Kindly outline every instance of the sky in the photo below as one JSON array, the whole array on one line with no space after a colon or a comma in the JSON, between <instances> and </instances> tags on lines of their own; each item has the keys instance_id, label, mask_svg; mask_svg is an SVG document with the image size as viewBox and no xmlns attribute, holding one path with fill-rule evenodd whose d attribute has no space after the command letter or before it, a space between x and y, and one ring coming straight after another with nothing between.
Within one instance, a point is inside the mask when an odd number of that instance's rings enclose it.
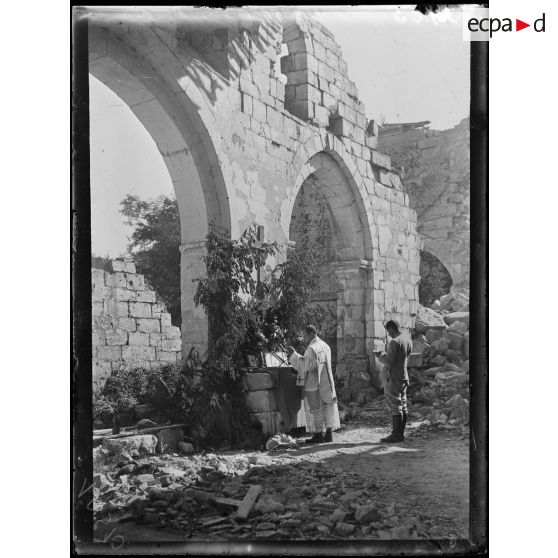
<instances>
[{"instance_id":1,"label":"sky","mask_svg":"<svg viewBox=\"0 0 558 558\"><path fill-rule=\"evenodd\" d=\"M469 114L469 43L462 40L461 16L457 10L447 10L437 15L423 16L419 13L395 11L391 8L368 7L363 9L342 12L334 11L315 13L317 19L332 31L348 65L349 78L355 82L368 117L385 122L407 122L429 120L431 128L441 130L453 127ZM166 166L153 141L143 126L123 101L103 84L90 76L90 128L92 223L92 252L97 255L116 257L125 253L131 229L124 224L119 204L126 194L136 194L143 198L152 198L162 194L173 195L173 187Z\"/></svg>"}]
</instances>

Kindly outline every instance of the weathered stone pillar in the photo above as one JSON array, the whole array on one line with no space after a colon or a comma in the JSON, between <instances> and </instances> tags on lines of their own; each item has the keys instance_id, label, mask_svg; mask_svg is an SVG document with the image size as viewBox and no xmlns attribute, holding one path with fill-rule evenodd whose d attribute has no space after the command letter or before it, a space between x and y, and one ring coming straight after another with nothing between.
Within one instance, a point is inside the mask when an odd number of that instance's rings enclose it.
<instances>
[{"instance_id":1,"label":"weathered stone pillar","mask_svg":"<svg viewBox=\"0 0 558 558\"><path fill-rule=\"evenodd\" d=\"M182 325L181 329L182 345L182 353L184 357L188 354L192 346L196 346L202 356L208 348L208 321L203 309L194 305L194 297L197 286L195 279L205 277L206 269L203 259L206 253L205 240L180 244L181 258L181 305Z\"/></svg>"},{"instance_id":2,"label":"weathered stone pillar","mask_svg":"<svg viewBox=\"0 0 558 558\"><path fill-rule=\"evenodd\" d=\"M341 287L338 295L337 308L337 361L336 376L344 381L344 387L340 395L344 400L352 399L360 390L370 386L370 378L368 374L367 335L366 312L368 293L368 276L370 269L367 260L352 260L354 261L335 262L333 265L335 274Z\"/></svg>"}]
</instances>

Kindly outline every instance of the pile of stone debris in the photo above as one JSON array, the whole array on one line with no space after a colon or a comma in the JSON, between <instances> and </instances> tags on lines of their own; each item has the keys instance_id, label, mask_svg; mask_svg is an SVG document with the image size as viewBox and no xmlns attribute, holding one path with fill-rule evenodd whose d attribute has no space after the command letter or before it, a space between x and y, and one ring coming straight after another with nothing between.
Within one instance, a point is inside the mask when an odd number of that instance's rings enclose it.
<instances>
[{"instance_id":1,"label":"pile of stone debris","mask_svg":"<svg viewBox=\"0 0 558 558\"><path fill-rule=\"evenodd\" d=\"M249 539L294 540L315 540L428 538L427 534L421 531L418 520L377 494L380 488L375 481L363 482L356 473L337 467L332 468L320 462L296 461L286 455L273 455L259 452L181 456L177 454L145 456L136 460L125 454L115 457L104 447L97 448L94 482L94 511L99 524L128 522L153 527L166 527L180 532L180 537L197 540L242 540Z\"/></svg>"},{"instance_id":2,"label":"pile of stone debris","mask_svg":"<svg viewBox=\"0 0 558 558\"><path fill-rule=\"evenodd\" d=\"M414 328L411 332L413 348L408 367L410 381L409 396L410 422L408 432L411 436L420 436L433 429L453 431L463 436L468 436L469 400L469 302L468 293L465 289L454 290L442 297L429 308L421 307L417 314ZM391 422L386 413L383 396L377 397L372 401L366 400L345 403L339 401L339 412L342 422L361 423L372 423L379 426L390 426Z\"/></svg>"},{"instance_id":3,"label":"pile of stone debris","mask_svg":"<svg viewBox=\"0 0 558 558\"><path fill-rule=\"evenodd\" d=\"M466 434L469 416L469 294L466 289L453 289L450 293L440 298L429 308L421 307L417 315L414 329L411 333L413 340L413 351L408 363L410 382L409 396L414 417L422 420L422 430L434 427L446 430L458 430Z\"/></svg>"}]
</instances>

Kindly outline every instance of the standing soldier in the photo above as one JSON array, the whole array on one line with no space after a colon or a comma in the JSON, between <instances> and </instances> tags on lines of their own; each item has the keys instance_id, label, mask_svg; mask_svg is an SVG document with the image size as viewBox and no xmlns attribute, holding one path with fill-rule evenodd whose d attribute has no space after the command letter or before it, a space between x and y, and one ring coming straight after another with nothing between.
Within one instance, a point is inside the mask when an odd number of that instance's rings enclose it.
<instances>
[{"instance_id":1,"label":"standing soldier","mask_svg":"<svg viewBox=\"0 0 558 558\"><path fill-rule=\"evenodd\" d=\"M292 348L288 346L289 362L298 374L297 383L303 386L303 399L305 408L307 431L315 434L312 438L307 440L308 443L332 442L332 430L340 427L335 386L331 364L331 349L324 341L319 338L315 326L309 325L303 329L303 335L307 348L303 357ZM325 437L323 433L325 425Z\"/></svg>"},{"instance_id":2,"label":"standing soldier","mask_svg":"<svg viewBox=\"0 0 558 558\"><path fill-rule=\"evenodd\" d=\"M388 345L387 352L387 365L385 370L384 393L388 412L392 415L393 427L392 433L380 441L387 443L404 442L404 432L407 421L407 390L409 383L407 368L408 358L412 351L412 344L409 338L400 334L398 322L391 320L386 323L385 328L388 334L392 338Z\"/></svg>"}]
</instances>

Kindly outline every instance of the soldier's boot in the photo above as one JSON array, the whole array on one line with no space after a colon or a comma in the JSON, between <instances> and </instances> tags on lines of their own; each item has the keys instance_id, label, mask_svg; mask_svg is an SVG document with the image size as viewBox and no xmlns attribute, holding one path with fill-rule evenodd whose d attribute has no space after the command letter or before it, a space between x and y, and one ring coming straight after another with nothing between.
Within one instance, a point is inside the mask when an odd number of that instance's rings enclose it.
<instances>
[{"instance_id":1,"label":"soldier's boot","mask_svg":"<svg viewBox=\"0 0 558 558\"><path fill-rule=\"evenodd\" d=\"M388 443L394 443L403 441L404 439L401 434L401 427L403 420L403 416L401 412L397 414L392 416L393 425L392 429L392 433L388 436L380 440L381 442Z\"/></svg>"},{"instance_id":2,"label":"soldier's boot","mask_svg":"<svg viewBox=\"0 0 558 558\"><path fill-rule=\"evenodd\" d=\"M328 443L333 441L332 436L332 428L327 428L326 431L324 438L324 442Z\"/></svg>"},{"instance_id":3,"label":"soldier's boot","mask_svg":"<svg viewBox=\"0 0 558 558\"><path fill-rule=\"evenodd\" d=\"M407 422L408 417L408 413L405 409L402 414L402 420L401 427L400 431L401 441L404 441L405 439L404 435L405 429Z\"/></svg>"},{"instance_id":4,"label":"soldier's boot","mask_svg":"<svg viewBox=\"0 0 558 558\"><path fill-rule=\"evenodd\" d=\"M305 443L313 444L318 443L322 443L326 440L324 440L324 436L322 432L318 432L320 433L315 433L313 437L305 440Z\"/></svg>"}]
</instances>

